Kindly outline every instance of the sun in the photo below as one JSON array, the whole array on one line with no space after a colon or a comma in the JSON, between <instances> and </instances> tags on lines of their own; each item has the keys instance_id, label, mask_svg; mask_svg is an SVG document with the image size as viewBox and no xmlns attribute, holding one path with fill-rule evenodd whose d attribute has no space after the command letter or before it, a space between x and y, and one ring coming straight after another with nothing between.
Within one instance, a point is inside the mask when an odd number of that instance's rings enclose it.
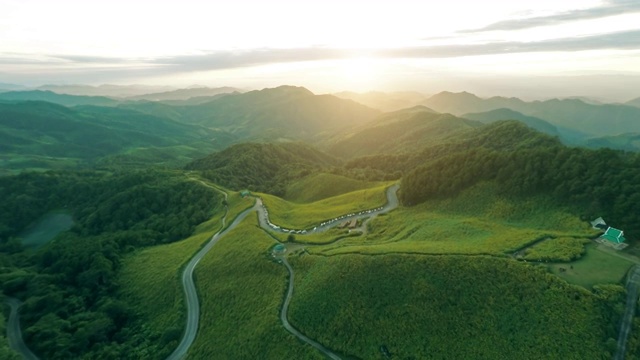
<instances>
[{"instance_id":1,"label":"sun","mask_svg":"<svg viewBox=\"0 0 640 360\"><path fill-rule=\"evenodd\" d=\"M337 72L343 82L353 89L362 90L372 89L377 82L380 75L380 67L379 60L371 57L359 57L340 60L337 65Z\"/></svg>"}]
</instances>

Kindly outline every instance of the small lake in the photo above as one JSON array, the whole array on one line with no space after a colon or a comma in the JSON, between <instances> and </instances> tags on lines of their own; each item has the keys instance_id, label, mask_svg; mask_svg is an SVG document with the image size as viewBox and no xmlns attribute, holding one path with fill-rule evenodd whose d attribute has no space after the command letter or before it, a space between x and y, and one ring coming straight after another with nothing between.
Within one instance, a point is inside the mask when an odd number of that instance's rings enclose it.
<instances>
[{"instance_id":1,"label":"small lake","mask_svg":"<svg viewBox=\"0 0 640 360\"><path fill-rule=\"evenodd\" d=\"M69 230L74 224L73 217L68 213L59 211L57 212L52 212L45 215L36 222L28 227L20 236L23 239L22 244L28 247L38 247L47 243L57 236L61 232Z\"/></svg>"}]
</instances>

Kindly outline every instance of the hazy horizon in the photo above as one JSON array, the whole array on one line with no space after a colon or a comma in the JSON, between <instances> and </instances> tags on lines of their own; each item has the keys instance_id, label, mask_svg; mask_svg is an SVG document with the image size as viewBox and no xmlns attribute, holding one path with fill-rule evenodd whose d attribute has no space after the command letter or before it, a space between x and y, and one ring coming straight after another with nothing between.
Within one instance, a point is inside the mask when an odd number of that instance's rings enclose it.
<instances>
[{"instance_id":1,"label":"hazy horizon","mask_svg":"<svg viewBox=\"0 0 640 360\"><path fill-rule=\"evenodd\" d=\"M343 91L417 91L428 95L443 91L467 91L482 96L514 96L526 99L578 96L623 102L640 96L640 2L625 0L593 1L541 1L525 4L499 0L482 2L458 1L417 3L406 0L390 3L379 1L361 2L315 1L299 2L283 0L266 3L251 0L210 4L194 1L83 2L79 1L8 0L0 16L0 82L32 86L47 84L142 84L181 87L197 84L212 87L228 86L253 89L289 84L307 87L315 93L329 93Z\"/></svg>"}]
</instances>

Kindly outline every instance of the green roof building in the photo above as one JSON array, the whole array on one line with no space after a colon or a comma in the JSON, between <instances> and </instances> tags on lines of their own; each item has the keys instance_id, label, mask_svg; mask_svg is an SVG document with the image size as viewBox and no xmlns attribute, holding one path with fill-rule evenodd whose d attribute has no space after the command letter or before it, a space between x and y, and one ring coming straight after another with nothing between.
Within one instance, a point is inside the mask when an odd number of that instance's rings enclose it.
<instances>
[{"instance_id":1,"label":"green roof building","mask_svg":"<svg viewBox=\"0 0 640 360\"><path fill-rule=\"evenodd\" d=\"M286 251L286 249L284 245L282 244L278 244L274 246L274 252L278 253L282 253Z\"/></svg>"},{"instance_id":2,"label":"green roof building","mask_svg":"<svg viewBox=\"0 0 640 360\"><path fill-rule=\"evenodd\" d=\"M246 190L244 190L240 192L241 197L245 198L243 197L249 196L251 195L250 191Z\"/></svg>"},{"instance_id":3,"label":"green roof building","mask_svg":"<svg viewBox=\"0 0 640 360\"><path fill-rule=\"evenodd\" d=\"M610 227L608 227L606 231L601 237L606 240L613 243L618 244L622 243L626 240L623 236L623 231L621 230Z\"/></svg>"}]
</instances>

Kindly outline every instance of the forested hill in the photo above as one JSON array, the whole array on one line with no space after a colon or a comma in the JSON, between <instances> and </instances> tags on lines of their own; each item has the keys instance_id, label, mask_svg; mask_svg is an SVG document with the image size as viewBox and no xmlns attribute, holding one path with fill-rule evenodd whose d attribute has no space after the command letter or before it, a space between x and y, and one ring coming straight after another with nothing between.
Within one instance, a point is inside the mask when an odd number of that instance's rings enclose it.
<instances>
[{"instance_id":1,"label":"forested hill","mask_svg":"<svg viewBox=\"0 0 640 360\"><path fill-rule=\"evenodd\" d=\"M591 104L578 99L554 99L543 101L526 102L516 98L495 97L483 99L467 92L458 93L442 92L425 101L424 105L441 112L447 112L457 115L468 113L484 112L504 108L511 109L526 115L536 117L549 122L557 127L566 128L593 136L615 135L623 133L640 132L640 108L626 104Z\"/></svg>"},{"instance_id":2,"label":"forested hill","mask_svg":"<svg viewBox=\"0 0 640 360\"><path fill-rule=\"evenodd\" d=\"M228 145L214 140L220 137L218 132L198 126L180 123L169 119L145 114L131 110L108 107L85 106L70 108L46 102L30 101L15 103L0 103L0 150L5 154L11 156L11 161L0 161L0 169L5 168L18 169L28 167L42 168L71 167L75 164L90 164L103 157L122 153L139 148L156 148L197 145L206 152ZM166 158L157 160L166 162Z\"/></svg>"},{"instance_id":3,"label":"forested hill","mask_svg":"<svg viewBox=\"0 0 640 360\"><path fill-rule=\"evenodd\" d=\"M552 142L530 146L530 137L516 137L511 151L493 146L476 146L462 147L432 161L426 161L406 174L402 181L401 201L406 205L413 205L435 198L453 196L463 190L483 181L496 182L504 193L511 196L528 196L544 194L554 197L561 204L570 205L580 214L588 218L602 216L610 223L622 228L632 236L640 236L640 226L636 216L640 211L640 155L620 152L608 149L593 150L581 148L571 148ZM492 143L494 139L478 137L474 140Z\"/></svg>"},{"instance_id":4,"label":"forested hill","mask_svg":"<svg viewBox=\"0 0 640 360\"><path fill-rule=\"evenodd\" d=\"M308 175L314 170L337 165L338 161L330 156L301 143L244 143L232 146L222 151L194 161L186 166L186 170L198 170L203 171L204 176L217 183L235 190L247 189L270 193L283 196L287 185L291 180Z\"/></svg>"},{"instance_id":5,"label":"forested hill","mask_svg":"<svg viewBox=\"0 0 640 360\"><path fill-rule=\"evenodd\" d=\"M345 158L353 158L361 156L385 153L384 154L413 152L421 149L425 146L445 142L451 137L465 131L481 126L479 122L456 117L450 114L441 114L423 106L418 106L411 108L384 114L375 120L336 137L333 144L327 145L331 154Z\"/></svg>"},{"instance_id":6,"label":"forested hill","mask_svg":"<svg viewBox=\"0 0 640 360\"><path fill-rule=\"evenodd\" d=\"M464 131L452 136L440 143L425 147L418 151L398 154L385 154L365 156L348 161L344 166L347 170L366 170L370 173L382 173L388 175L395 174L384 179L397 179L417 167L452 154L480 149L508 152L529 148L543 148L557 146L561 144L557 138L538 132L515 120L509 121L500 121L478 127L468 131ZM379 176L376 180L382 180Z\"/></svg>"},{"instance_id":7,"label":"forested hill","mask_svg":"<svg viewBox=\"0 0 640 360\"><path fill-rule=\"evenodd\" d=\"M289 86L281 87L225 96L202 105L182 107L176 107L182 116L183 121L209 127L222 129L243 138L272 140L280 138L287 138L297 140L308 140L316 138L320 134L367 122L376 117L380 112L350 100L340 99L331 95L315 95L307 89Z\"/></svg>"},{"instance_id":8,"label":"forested hill","mask_svg":"<svg viewBox=\"0 0 640 360\"><path fill-rule=\"evenodd\" d=\"M4 293L27 300L21 309L21 323L26 343L41 359L148 359L155 349L163 349L166 343L139 323L129 304L120 298L116 276L121 269L123 256L141 247L177 241L192 234L196 225L211 217L213 212L222 210L222 196L217 192L188 179L182 174L174 172L146 171L129 171L124 173L68 172L24 173L17 176L0 177L0 261L0 285ZM48 212L57 208L73 216L75 224L69 231L62 232L47 245L31 252L23 251L19 237L26 226ZM138 353L141 344L146 344L146 353Z\"/></svg>"}]
</instances>

